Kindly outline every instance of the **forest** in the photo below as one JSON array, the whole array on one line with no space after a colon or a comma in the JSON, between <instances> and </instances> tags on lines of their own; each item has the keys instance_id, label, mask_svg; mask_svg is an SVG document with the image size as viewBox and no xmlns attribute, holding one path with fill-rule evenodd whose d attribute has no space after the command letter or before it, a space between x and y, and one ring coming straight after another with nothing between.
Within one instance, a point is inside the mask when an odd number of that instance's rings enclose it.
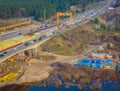
<instances>
[{"instance_id":1,"label":"forest","mask_svg":"<svg viewBox=\"0 0 120 91\"><path fill-rule=\"evenodd\" d=\"M82 5L80 6L84 9L86 5L90 3L95 2L102 1L100 0L0 0L0 18L5 19L7 19L17 17L29 17L34 16L34 17L36 20L40 18L46 18L46 19L52 16L52 15L56 15L54 14L59 11L63 12L67 10L69 10L71 5L79 5L77 4Z\"/></svg>"}]
</instances>

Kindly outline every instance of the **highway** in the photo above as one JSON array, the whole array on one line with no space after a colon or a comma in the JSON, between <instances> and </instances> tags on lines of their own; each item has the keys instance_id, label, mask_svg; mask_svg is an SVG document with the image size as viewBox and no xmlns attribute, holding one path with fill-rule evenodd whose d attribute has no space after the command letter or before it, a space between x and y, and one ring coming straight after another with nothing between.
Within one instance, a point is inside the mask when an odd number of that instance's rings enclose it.
<instances>
[{"instance_id":1,"label":"highway","mask_svg":"<svg viewBox=\"0 0 120 91\"><path fill-rule=\"evenodd\" d=\"M25 35L29 33L31 33L35 32L39 30L40 31L41 30L45 30L45 28L53 26L57 25L56 24L56 22L51 22L51 23L40 25L40 27L30 30L24 31L18 30L14 31L10 31L10 32L4 34L0 34L0 39L1 41L11 38L18 36ZM93 12L94 12L99 9L105 6L103 5L101 5L91 10L87 11L84 12L77 15L77 17L75 16L73 16L73 21L75 21L80 20L80 16L82 18L86 16L87 15L88 15ZM61 20L60 24L63 24L67 22L68 21L70 20L68 19L63 19L65 20Z\"/></svg>"},{"instance_id":2,"label":"highway","mask_svg":"<svg viewBox=\"0 0 120 91\"><path fill-rule=\"evenodd\" d=\"M32 30L26 31L18 31L14 33L8 34L3 35L2 40L13 37L14 36L19 36L19 32L22 35L34 32L36 34L34 35L38 35L40 36L32 40L27 41L23 43L17 44L19 45L13 46L13 47L6 50L0 51L0 61L3 62L6 57L7 59L9 55L9 58L11 54L13 56L14 53L21 53L19 52L23 49L28 49L26 48L34 46L32 45L35 44L39 43L45 39L55 35L55 34L59 34L57 33L62 32L69 29L70 28L77 27L75 26L83 24L85 23L92 19L96 18L97 17L107 11L109 6L110 2L106 5L102 5L98 7L87 12L85 12L81 14L76 17L73 16L73 22L72 26L69 27L69 28L65 26L62 26L64 24L69 25L69 18L67 19L61 20L60 24L61 22L61 28L59 29L53 24L55 23L46 24L48 25L44 24L45 25L41 26L38 28L31 31Z\"/></svg>"}]
</instances>

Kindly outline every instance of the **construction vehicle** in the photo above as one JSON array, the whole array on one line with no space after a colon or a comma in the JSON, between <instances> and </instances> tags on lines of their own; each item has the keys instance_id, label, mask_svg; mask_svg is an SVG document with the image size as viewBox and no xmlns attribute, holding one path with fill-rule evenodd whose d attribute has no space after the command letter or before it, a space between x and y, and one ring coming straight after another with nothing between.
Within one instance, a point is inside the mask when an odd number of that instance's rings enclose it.
<instances>
[{"instance_id":1,"label":"construction vehicle","mask_svg":"<svg viewBox=\"0 0 120 91\"><path fill-rule=\"evenodd\" d=\"M115 70L115 66L109 65L105 65L104 68L106 70Z\"/></svg>"},{"instance_id":2,"label":"construction vehicle","mask_svg":"<svg viewBox=\"0 0 120 91\"><path fill-rule=\"evenodd\" d=\"M7 60L10 62L14 62L15 61L14 58L12 58L12 57Z\"/></svg>"},{"instance_id":3,"label":"construction vehicle","mask_svg":"<svg viewBox=\"0 0 120 91\"><path fill-rule=\"evenodd\" d=\"M21 74L11 72L11 73L8 74L2 77L0 77L0 82L7 82L11 80L12 80L20 75Z\"/></svg>"},{"instance_id":4,"label":"construction vehicle","mask_svg":"<svg viewBox=\"0 0 120 91\"><path fill-rule=\"evenodd\" d=\"M0 31L7 31L5 30L9 29L20 26L28 24L32 23L31 22L31 20L29 20L15 24L3 27L0 28Z\"/></svg>"}]
</instances>

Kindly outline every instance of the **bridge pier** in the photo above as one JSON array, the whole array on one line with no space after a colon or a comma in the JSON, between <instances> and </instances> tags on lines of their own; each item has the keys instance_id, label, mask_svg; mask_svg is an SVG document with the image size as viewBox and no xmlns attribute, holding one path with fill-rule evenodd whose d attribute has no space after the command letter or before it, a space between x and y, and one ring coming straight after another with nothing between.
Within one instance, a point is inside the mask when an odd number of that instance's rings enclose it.
<instances>
[{"instance_id":1,"label":"bridge pier","mask_svg":"<svg viewBox=\"0 0 120 91\"><path fill-rule=\"evenodd\" d=\"M25 54L26 53L22 52L16 55L22 56L25 56Z\"/></svg>"},{"instance_id":2,"label":"bridge pier","mask_svg":"<svg viewBox=\"0 0 120 91\"><path fill-rule=\"evenodd\" d=\"M34 51L34 56L37 57L38 57L41 52L41 47L39 46L35 48Z\"/></svg>"},{"instance_id":3,"label":"bridge pier","mask_svg":"<svg viewBox=\"0 0 120 91\"><path fill-rule=\"evenodd\" d=\"M29 49L31 50L28 50L24 52L26 56L28 56L33 57L33 53L32 50L34 49Z\"/></svg>"},{"instance_id":4,"label":"bridge pier","mask_svg":"<svg viewBox=\"0 0 120 91\"><path fill-rule=\"evenodd\" d=\"M39 46L37 47L36 48L25 51L24 54L27 56L34 57L38 57L41 52L41 47Z\"/></svg>"}]
</instances>

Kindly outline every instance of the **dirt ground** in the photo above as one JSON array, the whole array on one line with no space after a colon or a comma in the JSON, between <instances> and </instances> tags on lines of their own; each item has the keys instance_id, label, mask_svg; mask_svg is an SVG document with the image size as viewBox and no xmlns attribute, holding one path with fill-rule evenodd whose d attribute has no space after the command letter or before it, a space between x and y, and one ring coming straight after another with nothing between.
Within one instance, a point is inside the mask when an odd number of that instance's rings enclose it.
<instances>
[{"instance_id":1,"label":"dirt ground","mask_svg":"<svg viewBox=\"0 0 120 91\"><path fill-rule=\"evenodd\" d=\"M7 84L18 84L31 82L35 82L48 78L49 74L49 71L50 73L53 69L50 65L55 62L59 62L63 63L67 62L68 63L71 58L72 60L73 56L62 56L50 53L42 53L42 55L47 55L51 56L51 55L55 57L55 58L56 59L47 61L43 60L33 59L33 58L26 63L26 66L25 64L23 68L23 66L19 67L21 70L25 70L25 72L18 78L6 83ZM5 84L0 84L1 86ZM18 66L20 66L19 64Z\"/></svg>"}]
</instances>

